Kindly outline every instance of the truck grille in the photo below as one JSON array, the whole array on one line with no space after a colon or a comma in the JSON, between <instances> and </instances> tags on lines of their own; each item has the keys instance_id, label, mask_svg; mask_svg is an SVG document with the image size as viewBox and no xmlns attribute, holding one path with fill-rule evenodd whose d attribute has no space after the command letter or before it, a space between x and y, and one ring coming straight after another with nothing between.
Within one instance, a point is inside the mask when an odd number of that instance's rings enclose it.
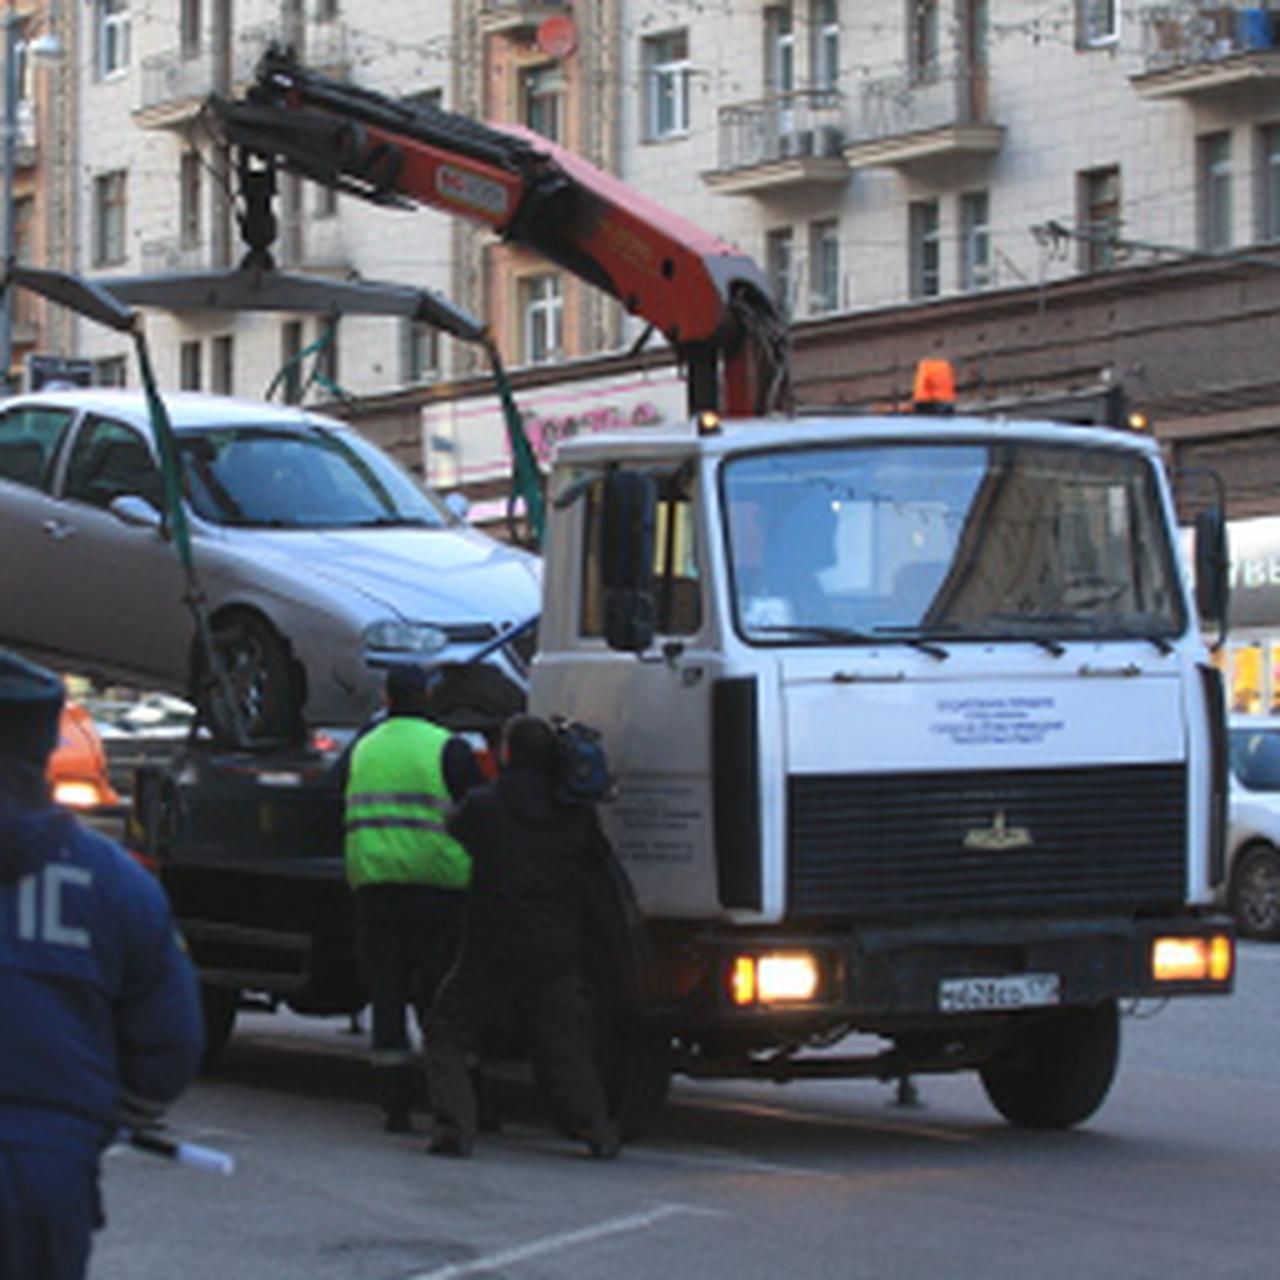
<instances>
[{"instance_id":1,"label":"truck grille","mask_svg":"<svg viewBox=\"0 0 1280 1280\"><path fill-rule=\"evenodd\" d=\"M993 772L794 776L788 781L789 902L792 917L888 918L906 916L1019 912L1117 912L1181 903L1185 895L1186 781L1183 764ZM1032 843L1018 848L1024 831Z\"/></svg>"}]
</instances>

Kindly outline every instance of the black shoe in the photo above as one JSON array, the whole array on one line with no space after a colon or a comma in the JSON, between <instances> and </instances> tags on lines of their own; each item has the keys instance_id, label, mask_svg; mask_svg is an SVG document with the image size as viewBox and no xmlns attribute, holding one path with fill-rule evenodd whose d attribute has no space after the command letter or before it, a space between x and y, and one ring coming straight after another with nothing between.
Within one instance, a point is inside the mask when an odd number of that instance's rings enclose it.
<instances>
[{"instance_id":1,"label":"black shoe","mask_svg":"<svg viewBox=\"0 0 1280 1280\"><path fill-rule=\"evenodd\" d=\"M621 1145L621 1136L615 1124L606 1121L594 1126L586 1139L587 1145L592 1157L601 1160L612 1160L618 1156Z\"/></svg>"},{"instance_id":2,"label":"black shoe","mask_svg":"<svg viewBox=\"0 0 1280 1280\"><path fill-rule=\"evenodd\" d=\"M410 1112L395 1111L386 1113L384 1117L383 1126L385 1132L393 1134L401 1134L410 1132L412 1127Z\"/></svg>"},{"instance_id":3,"label":"black shoe","mask_svg":"<svg viewBox=\"0 0 1280 1280\"><path fill-rule=\"evenodd\" d=\"M469 1157L471 1153L470 1144L464 1142L459 1134L455 1132L444 1131L436 1134L429 1145L428 1152L433 1155L462 1158Z\"/></svg>"}]
</instances>

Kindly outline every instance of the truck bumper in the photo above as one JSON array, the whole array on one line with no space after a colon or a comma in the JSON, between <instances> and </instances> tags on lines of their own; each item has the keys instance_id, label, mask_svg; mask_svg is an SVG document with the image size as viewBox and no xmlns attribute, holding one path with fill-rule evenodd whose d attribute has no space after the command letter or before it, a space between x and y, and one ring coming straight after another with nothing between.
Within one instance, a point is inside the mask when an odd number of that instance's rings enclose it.
<instances>
[{"instance_id":1,"label":"truck bumper","mask_svg":"<svg viewBox=\"0 0 1280 1280\"><path fill-rule=\"evenodd\" d=\"M865 1030L886 1031L1036 1008L1094 1005L1109 999L1229 993L1234 977L1234 936L1227 919L1186 915L1147 919L996 920L873 928L841 933L742 932L701 936L698 948L716 990L702 989L713 1008L702 1008L723 1026L745 1029L754 1023L794 1021L797 1025L844 1022ZM769 990L767 962L779 958L794 967L789 990ZM794 977L811 961L814 978L811 991Z\"/></svg>"}]
</instances>

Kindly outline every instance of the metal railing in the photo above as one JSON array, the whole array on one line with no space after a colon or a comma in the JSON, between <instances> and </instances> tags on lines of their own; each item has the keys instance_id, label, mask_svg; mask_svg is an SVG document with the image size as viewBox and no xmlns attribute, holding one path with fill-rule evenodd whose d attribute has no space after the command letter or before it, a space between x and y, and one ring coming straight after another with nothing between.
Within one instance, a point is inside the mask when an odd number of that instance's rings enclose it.
<instances>
[{"instance_id":1,"label":"metal railing","mask_svg":"<svg viewBox=\"0 0 1280 1280\"><path fill-rule=\"evenodd\" d=\"M1152 72L1215 61L1238 54L1270 49L1279 45L1277 26L1280 16L1262 7L1188 4L1148 6L1140 11L1144 71Z\"/></svg>"},{"instance_id":2,"label":"metal railing","mask_svg":"<svg viewBox=\"0 0 1280 1280\"><path fill-rule=\"evenodd\" d=\"M799 157L840 157L845 140L843 99L836 90L824 89L796 91L759 100L723 106L718 113L719 146L718 162L720 170L732 170Z\"/></svg>"},{"instance_id":3,"label":"metal railing","mask_svg":"<svg viewBox=\"0 0 1280 1280\"><path fill-rule=\"evenodd\" d=\"M987 74L984 68L938 66L869 80L862 87L850 129L852 141L870 142L953 126L991 123L987 97Z\"/></svg>"}]
</instances>

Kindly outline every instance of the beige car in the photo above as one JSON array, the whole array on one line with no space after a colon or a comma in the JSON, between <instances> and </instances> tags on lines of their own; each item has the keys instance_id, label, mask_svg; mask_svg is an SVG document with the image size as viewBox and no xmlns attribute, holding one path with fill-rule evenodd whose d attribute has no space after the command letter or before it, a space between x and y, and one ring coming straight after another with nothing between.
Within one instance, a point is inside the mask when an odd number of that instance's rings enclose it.
<instances>
[{"instance_id":1,"label":"beige car","mask_svg":"<svg viewBox=\"0 0 1280 1280\"><path fill-rule=\"evenodd\" d=\"M187 393L166 398L178 443L195 564L242 721L255 739L295 738L304 725L359 725L377 706L381 668L394 661L463 661L538 612L538 559L470 528L399 465L344 423L300 409ZM219 735L230 738L232 719L217 698L207 698L183 574L162 509L162 489L147 407L141 392L98 390L37 393L0 402L0 600L0 643L53 665L202 700L205 718ZM499 646L487 659L515 682L523 682L529 633L520 642Z\"/></svg>"}]
</instances>

